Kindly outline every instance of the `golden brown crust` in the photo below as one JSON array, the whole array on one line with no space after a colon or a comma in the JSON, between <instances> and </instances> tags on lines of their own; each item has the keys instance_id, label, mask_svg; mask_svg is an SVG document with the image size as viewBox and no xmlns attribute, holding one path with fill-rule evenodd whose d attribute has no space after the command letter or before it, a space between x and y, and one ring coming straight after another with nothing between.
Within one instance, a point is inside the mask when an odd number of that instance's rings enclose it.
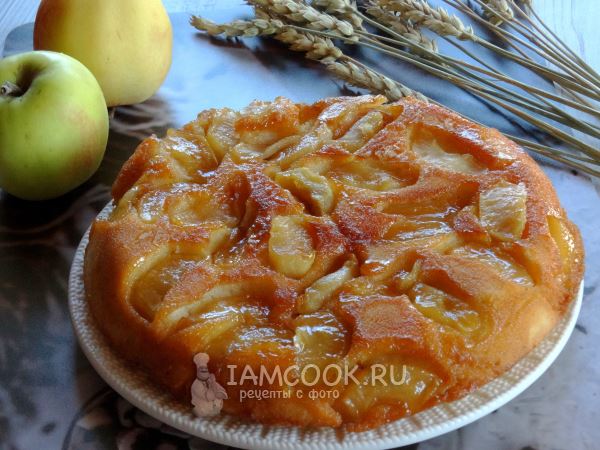
<instances>
[{"instance_id":1,"label":"golden brown crust","mask_svg":"<svg viewBox=\"0 0 600 450\"><path fill-rule=\"evenodd\" d=\"M152 378L186 401L195 372L192 356L199 351L210 354L209 367L229 394L223 410L262 422L366 429L464 395L507 370L538 343L558 321L575 296L583 275L583 248L578 230L567 218L547 177L526 153L495 130L480 127L443 108L409 98L388 105L381 96L327 98L312 105L295 104L286 99L254 103L242 111L208 110L180 130L170 130L166 138L146 138L122 169L112 189L116 207L109 218L93 223L85 261L85 287L91 310L112 345L128 359L144 366ZM400 386L366 386L361 383L288 387L290 393L315 389L337 394L324 399L290 398L239 401L240 392L252 386L228 386L227 364L269 369L334 364L358 367L358 379L368 381L374 365L407 369L409 381Z\"/></svg>"}]
</instances>

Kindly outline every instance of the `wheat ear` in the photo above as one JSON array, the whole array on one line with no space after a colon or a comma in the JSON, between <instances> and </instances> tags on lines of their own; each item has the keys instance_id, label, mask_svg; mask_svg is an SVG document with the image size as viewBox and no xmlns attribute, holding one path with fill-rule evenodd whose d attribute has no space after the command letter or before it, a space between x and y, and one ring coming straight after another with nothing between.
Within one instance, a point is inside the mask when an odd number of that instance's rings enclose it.
<instances>
[{"instance_id":1,"label":"wheat ear","mask_svg":"<svg viewBox=\"0 0 600 450\"><path fill-rule=\"evenodd\" d=\"M510 21L514 19L514 12L507 0L482 0L483 3L487 5L490 9L486 9L483 13L483 16L491 23L495 25L500 25L507 20Z\"/></svg>"},{"instance_id":2,"label":"wheat ear","mask_svg":"<svg viewBox=\"0 0 600 450\"><path fill-rule=\"evenodd\" d=\"M207 19L197 16L191 16L190 23L197 29L206 32L211 35L224 35L230 37L251 37L275 34L283 29L285 25L280 20L269 19L237 20L224 24L217 24Z\"/></svg>"},{"instance_id":3,"label":"wheat ear","mask_svg":"<svg viewBox=\"0 0 600 450\"><path fill-rule=\"evenodd\" d=\"M283 31L275 34L274 37L278 40L288 45L292 50L297 51L304 52L307 58L320 61L326 63L333 62L342 56L342 51L337 47L333 43L330 39L317 36L307 33L301 32L292 28L288 28Z\"/></svg>"},{"instance_id":4,"label":"wheat ear","mask_svg":"<svg viewBox=\"0 0 600 450\"><path fill-rule=\"evenodd\" d=\"M403 97L413 96L424 101L428 101L426 97L419 93L410 89L402 84L391 79L380 73L373 70L353 59L345 56L337 61L326 64L327 69L341 79L354 86L366 89L374 93L379 93L384 95L390 100L397 100Z\"/></svg>"},{"instance_id":5,"label":"wheat ear","mask_svg":"<svg viewBox=\"0 0 600 450\"><path fill-rule=\"evenodd\" d=\"M399 13L403 19L408 20L416 27L423 26L433 31L440 36L452 36L462 40L475 40L474 32L471 27L466 25L457 17L449 13L442 7L435 8L429 5L426 1L420 0L379 0L377 4L384 9L393 12Z\"/></svg>"},{"instance_id":6,"label":"wheat ear","mask_svg":"<svg viewBox=\"0 0 600 450\"><path fill-rule=\"evenodd\" d=\"M312 4L320 8L324 9L325 12L332 14L343 20L350 22L355 29L364 29L363 26L362 19L355 13L357 6L355 0L313 0Z\"/></svg>"},{"instance_id":7,"label":"wheat ear","mask_svg":"<svg viewBox=\"0 0 600 450\"><path fill-rule=\"evenodd\" d=\"M370 4L366 10L367 14L382 24L388 27L408 40L434 53L438 53L438 49L436 41L427 37L409 23L401 21L400 17L373 4ZM418 47L410 50L422 56L429 57L428 53L424 51L419 51Z\"/></svg>"},{"instance_id":8,"label":"wheat ear","mask_svg":"<svg viewBox=\"0 0 600 450\"><path fill-rule=\"evenodd\" d=\"M308 28L320 31L331 31L336 32L349 39L357 40L359 38L355 35L353 26L348 22L336 18L300 1L286 0L247 0L247 3L268 12L272 16L280 16L293 22L305 25Z\"/></svg>"}]
</instances>

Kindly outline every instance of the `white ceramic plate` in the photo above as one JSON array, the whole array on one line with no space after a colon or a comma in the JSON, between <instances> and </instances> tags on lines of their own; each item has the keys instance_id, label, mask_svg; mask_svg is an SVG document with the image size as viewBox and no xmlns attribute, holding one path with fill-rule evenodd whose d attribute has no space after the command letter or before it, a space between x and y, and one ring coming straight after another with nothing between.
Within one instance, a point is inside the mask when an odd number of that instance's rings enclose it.
<instances>
[{"instance_id":1,"label":"white ceramic plate","mask_svg":"<svg viewBox=\"0 0 600 450\"><path fill-rule=\"evenodd\" d=\"M226 415L205 419L195 417L192 412L191 405L180 403L155 385L140 370L135 370L110 348L93 320L85 300L83 280L83 265L84 253L88 240L89 229L81 241L73 261L69 282L69 306L74 329L83 350L92 365L104 380L117 392L135 406L164 423L195 436L223 444L249 449L295 450L308 449L384 449L406 445L435 437L468 424L490 413L514 398L539 378L556 358L571 334L577 319L582 302L583 282L575 301L571 305L565 316L543 341L510 370L473 393L453 402L439 405L410 417L399 420L365 432L353 433L330 429L305 430L297 427L267 426L243 421ZM113 206L109 205L101 212L100 217L107 215Z\"/></svg>"}]
</instances>

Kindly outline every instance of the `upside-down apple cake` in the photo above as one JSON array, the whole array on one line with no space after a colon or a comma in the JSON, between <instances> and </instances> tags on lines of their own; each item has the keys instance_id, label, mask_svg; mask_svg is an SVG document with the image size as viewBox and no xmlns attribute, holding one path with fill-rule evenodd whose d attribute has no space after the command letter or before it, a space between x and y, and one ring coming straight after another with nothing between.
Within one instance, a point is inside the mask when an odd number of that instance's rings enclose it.
<instances>
[{"instance_id":1,"label":"upside-down apple cake","mask_svg":"<svg viewBox=\"0 0 600 450\"><path fill-rule=\"evenodd\" d=\"M196 374L193 355L202 352L210 356L209 370L229 394L222 411L266 423L366 429L460 397L498 376L538 344L563 315L579 288L583 270L583 248L577 228L568 220L547 177L526 153L495 130L483 128L441 107L409 98L389 104L382 96L328 98L307 106L281 97L272 102L256 101L240 112L225 108L206 110L180 130L170 130L165 138L150 137L142 142L121 171L113 187L114 207L109 217L93 223L85 259L85 290L92 313L112 346L128 360L142 366L153 380L186 402ZM274 378L255 387L246 367L255 374L289 370L282 386ZM351 368L352 377L316 376L330 366ZM241 391L257 388L285 394L250 398ZM298 381L309 366L312 375ZM373 369L387 371L382 379Z\"/></svg>"}]
</instances>

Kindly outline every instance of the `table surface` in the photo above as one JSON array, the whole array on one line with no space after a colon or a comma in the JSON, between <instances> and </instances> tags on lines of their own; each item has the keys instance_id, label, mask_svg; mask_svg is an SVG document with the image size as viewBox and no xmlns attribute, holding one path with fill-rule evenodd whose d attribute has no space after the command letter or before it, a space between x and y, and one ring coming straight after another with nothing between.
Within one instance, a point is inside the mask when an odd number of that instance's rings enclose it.
<instances>
[{"instance_id":1,"label":"table surface","mask_svg":"<svg viewBox=\"0 0 600 450\"><path fill-rule=\"evenodd\" d=\"M67 196L52 202L26 203L0 193L0 449L59 448L165 448L220 449L224 447L184 436L138 411L105 386L79 350L70 325L66 303L68 270L78 241L99 210L109 201L109 187L122 162L129 156L139 141L150 133L162 134L168 126L179 126L205 107L226 105L240 108L255 97L268 98L279 94L304 101L348 91L316 66L297 58L288 58L277 45L253 41L247 44L198 38L186 24L186 15L173 15L176 40L183 40L187 44L175 49L172 71L157 96L142 105L118 109L111 123L111 136L104 164L94 178ZM598 183L567 170L543 164L543 168L553 182L565 209L581 230L585 241L587 270L584 302L576 330L558 360L531 388L492 414L464 428L409 447L423 449L597 449L600 441L600 305L600 273L600 235L597 230L600 211ZM600 6L596 0L535 0L536 8L550 26L593 66L600 71L600 55L596 24ZM33 21L39 0L0 0L0 49L12 28ZM164 0L169 12L202 12L217 19L223 19L223 10L239 8L242 0ZM24 51L30 44L30 27L10 36ZM509 132L510 124L482 109L485 122ZM456 109L483 108L463 98L448 99ZM227 96L219 86L237 86ZM434 90L433 95L443 96L443 89ZM282 58L271 58L277 52Z\"/></svg>"}]
</instances>

